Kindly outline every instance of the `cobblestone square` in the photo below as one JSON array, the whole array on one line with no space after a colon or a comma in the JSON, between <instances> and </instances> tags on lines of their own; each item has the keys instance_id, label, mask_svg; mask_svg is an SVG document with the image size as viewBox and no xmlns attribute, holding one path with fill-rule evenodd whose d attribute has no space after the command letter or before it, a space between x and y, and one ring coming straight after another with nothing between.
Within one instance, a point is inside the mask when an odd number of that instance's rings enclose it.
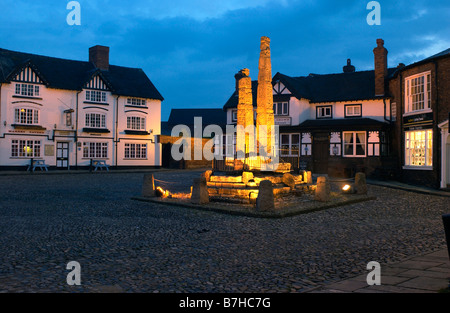
<instances>
[{"instance_id":1,"label":"cobblestone square","mask_svg":"<svg viewBox=\"0 0 450 313\"><path fill-rule=\"evenodd\" d=\"M378 261L382 267L411 257L444 249L446 245L441 215L449 211L449 198L415 193L378 186L369 185L369 195L377 196L374 200L281 219L260 219L133 201L131 197L140 195L144 173L111 173L48 175L0 175L3 192L0 201L0 292L93 292L97 291L144 292L301 292L359 275L367 274L366 265L371 261ZM155 172L155 179L167 182L165 187L174 192L187 192L193 178L200 175L199 171ZM68 286L66 282L67 271L66 266L72 260L81 264L81 286Z\"/></svg>"}]
</instances>

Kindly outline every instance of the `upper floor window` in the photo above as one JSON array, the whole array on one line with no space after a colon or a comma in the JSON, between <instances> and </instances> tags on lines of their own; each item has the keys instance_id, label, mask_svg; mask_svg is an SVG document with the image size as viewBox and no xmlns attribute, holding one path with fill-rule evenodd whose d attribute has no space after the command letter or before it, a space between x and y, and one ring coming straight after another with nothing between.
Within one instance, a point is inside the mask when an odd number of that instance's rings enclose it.
<instances>
[{"instance_id":1,"label":"upper floor window","mask_svg":"<svg viewBox=\"0 0 450 313\"><path fill-rule=\"evenodd\" d=\"M27 84L21 83L17 83L15 86L15 95L31 97L38 97L40 94L40 90L39 85Z\"/></svg>"},{"instance_id":2,"label":"upper floor window","mask_svg":"<svg viewBox=\"0 0 450 313\"><path fill-rule=\"evenodd\" d=\"M237 110L232 110L231 112L232 122L237 122Z\"/></svg>"},{"instance_id":3,"label":"upper floor window","mask_svg":"<svg viewBox=\"0 0 450 313\"><path fill-rule=\"evenodd\" d=\"M127 129L134 130L145 130L146 128L146 118L144 117L131 116L127 117Z\"/></svg>"},{"instance_id":4,"label":"upper floor window","mask_svg":"<svg viewBox=\"0 0 450 313\"><path fill-rule=\"evenodd\" d=\"M16 108L15 110L15 114L14 121L16 124L37 125L39 124L39 110L35 109L25 108Z\"/></svg>"},{"instance_id":5,"label":"upper floor window","mask_svg":"<svg viewBox=\"0 0 450 313\"><path fill-rule=\"evenodd\" d=\"M407 113L431 109L431 76L430 72L429 72L411 76L405 79L405 113Z\"/></svg>"},{"instance_id":6,"label":"upper floor window","mask_svg":"<svg viewBox=\"0 0 450 313\"><path fill-rule=\"evenodd\" d=\"M273 105L274 116L275 115L288 115L289 113L289 109L288 102L275 102Z\"/></svg>"},{"instance_id":7,"label":"upper floor window","mask_svg":"<svg viewBox=\"0 0 450 313\"><path fill-rule=\"evenodd\" d=\"M87 90L86 93L86 101L99 102L105 102L107 101L106 92L102 91L91 90Z\"/></svg>"},{"instance_id":8,"label":"upper floor window","mask_svg":"<svg viewBox=\"0 0 450 313\"><path fill-rule=\"evenodd\" d=\"M106 128L106 115L97 113L87 113L85 119L85 126L91 128Z\"/></svg>"},{"instance_id":9,"label":"upper floor window","mask_svg":"<svg viewBox=\"0 0 450 313\"><path fill-rule=\"evenodd\" d=\"M331 118L332 116L332 106L318 106L316 109L316 117L319 118Z\"/></svg>"},{"instance_id":10,"label":"upper floor window","mask_svg":"<svg viewBox=\"0 0 450 313\"><path fill-rule=\"evenodd\" d=\"M146 101L145 99L135 98L127 98L127 105L140 106L146 106Z\"/></svg>"},{"instance_id":11,"label":"upper floor window","mask_svg":"<svg viewBox=\"0 0 450 313\"><path fill-rule=\"evenodd\" d=\"M345 117L361 117L362 115L362 105L360 104L356 105L346 105L345 108Z\"/></svg>"}]
</instances>

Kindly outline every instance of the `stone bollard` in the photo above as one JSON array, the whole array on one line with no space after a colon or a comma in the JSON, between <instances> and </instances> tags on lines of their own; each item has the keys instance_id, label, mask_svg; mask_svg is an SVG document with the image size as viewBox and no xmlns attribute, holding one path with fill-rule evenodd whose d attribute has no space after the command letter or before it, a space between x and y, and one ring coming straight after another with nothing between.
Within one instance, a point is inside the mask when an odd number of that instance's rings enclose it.
<instances>
[{"instance_id":1,"label":"stone bollard","mask_svg":"<svg viewBox=\"0 0 450 313\"><path fill-rule=\"evenodd\" d=\"M256 202L256 209L263 212L272 211L275 209L274 201L273 188L272 182L268 180L265 180L260 182L258 196Z\"/></svg>"},{"instance_id":2,"label":"stone bollard","mask_svg":"<svg viewBox=\"0 0 450 313\"><path fill-rule=\"evenodd\" d=\"M283 173L282 181L286 186L290 187L291 190L295 189L295 185L296 183L295 179L293 175L289 173L285 173L284 175Z\"/></svg>"},{"instance_id":3,"label":"stone bollard","mask_svg":"<svg viewBox=\"0 0 450 313\"><path fill-rule=\"evenodd\" d=\"M242 180L244 184L248 184L249 181L253 181L254 177L253 173L251 172L243 172L242 175Z\"/></svg>"},{"instance_id":4,"label":"stone bollard","mask_svg":"<svg viewBox=\"0 0 450 313\"><path fill-rule=\"evenodd\" d=\"M209 203L209 195L208 191L205 177L200 177L202 178L195 178L194 181L192 189L191 199L191 203L196 204L204 204Z\"/></svg>"},{"instance_id":5,"label":"stone bollard","mask_svg":"<svg viewBox=\"0 0 450 313\"><path fill-rule=\"evenodd\" d=\"M317 201L326 202L330 201L330 185L327 177L322 176L317 178L317 187L315 193L315 200Z\"/></svg>"},{"instance_id":6,"label":"stone bollard","mask_svg":"<svg viewBox=\"0 0 450 313\"><path fill-rule=\"evenodd\" d=\"M145 174L144 176L142 192L142 196L147 197L154 197L156 196L155 191L155 187L154 178L153 174Z\"/></svg>"},{"instance_id":7,"label":"stone bollard","mask_svg":"<svg viewBox=\"0 0 450 313\"><path fill-rule=\"evenodd\" d=\"M357 194L367 194L368 189L367 186L366 181L366 177L364 173L360 172L355 174L355 189Z\"/></svg>"},{"instance_id":8,"label":"stone bollard","mask_svg":"<svg viewBox=\"0 0 450 313\"><path fill-rule=\"evenodd\" d=\"M310 171L306 171L304 174L304 182L307 184L311 184L313 183L312 178L312 172Z\"/></svg>"},{"instance_id":9,"label":"stone bollard","mask_svg":"<svg viewBox=\"0 0 450 313\"><path fill-rule=\"evenodd\" d=\"M206 182L210 182L210 177L211 177L213 172L211 171L213 170L208 170L203 173L202 174L202 178L203 176L206 180Z\"/></svg>"}]
</instances>

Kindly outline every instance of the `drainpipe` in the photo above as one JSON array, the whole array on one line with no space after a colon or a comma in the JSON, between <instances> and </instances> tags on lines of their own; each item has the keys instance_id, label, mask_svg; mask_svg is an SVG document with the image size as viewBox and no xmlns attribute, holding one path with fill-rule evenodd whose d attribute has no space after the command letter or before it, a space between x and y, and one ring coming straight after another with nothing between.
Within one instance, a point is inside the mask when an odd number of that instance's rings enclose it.
<instances>
[{"instance_id":1,"label":"drainpipe","mask_svg":"<svg viewBox=\"0 0 450 313\"><path fill-rule=\"evenodd\" d=\"M436 60L432 60L435 66L435 89L436 91L435 110L433 110L434 119L435 123L436 126L433 125L433 146L436 146L436 148L433 147L433 152L434 156L433 159L433 164L439 165L440 166L433 166L434 169L442 168L442 164L443 160L442 159L440 165L439 162L439 156L441 155L438 150L439 144L439 136L440 132L434 130L438 130L437 126L439 122L439 102L438 79L438 64ZM444 179L441 177L442 171L440 170L436 172L438 172L439 186L440 187L442 179ZM445 147L441 147L441 149L445 149ZM430 78L431 80L431 76L430 74ZM435 160L437 161L435 164Z\"/></svg>"},{"instance_id":2,"label":"drainpipe","mask_svg":"<svg viewBox=\"0 0 450 313\"><path fill-rule=\"evenodd\" d=\"M118 141L119 143L118 136L118 124L119 100L120 96L117 96L116 101L116 108L115 131L115 137L116 137L114 141L115 145L115 165L117 168L118 164Z\"/></svg>"},{"instance_id":3,"label":"drainpipe","mask_svg":"<svg viewBox=\"0 0 450 313\"><path fill-rule=\"evenodd\" d=\"M75 121L76 119L75 126L75 139L74 137L75 145L75 161L76 159L75 165L75 169L78 170L78 115L79 109L78 105L79 99L79 95L82 91L83 90L76 92L76 108Z\"/></svg>"}]
</instances>

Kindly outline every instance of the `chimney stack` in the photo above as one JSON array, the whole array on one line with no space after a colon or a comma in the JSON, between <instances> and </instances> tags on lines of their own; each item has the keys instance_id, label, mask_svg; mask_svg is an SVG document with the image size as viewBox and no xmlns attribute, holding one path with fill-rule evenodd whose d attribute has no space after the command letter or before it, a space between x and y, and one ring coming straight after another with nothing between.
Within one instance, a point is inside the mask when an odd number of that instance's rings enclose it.
<instances>
[{"instance_id":1,"label":"chimney stack","mask_svg":"<svg viewBox=\"0 0 450 313\"><path fill-rule=\"evenodd\" d=\"M352 64L351 66L351 59L347 59L347 65L343 67L343 72L346 73L351 73L355 72L355 68Z\"/></svg>"},{"instance_id":2,"label":"chimney stack","mask_svg":"<svg viewBox=\"0 0 450 313\"><path fill-rule=\"evenodd\" d=\"M384 39L377 39L377 47L373 49L374 56L375 72L375 96L385 96L385 80L388 74L387 65L387 56L388 52L384 45Z\"/></svg>"},{"instance_id":3,"label":"chimney stack","mask_svg":"<svg viewBox=\"0 0 450 313\"><path fill-rule=\"evenodd\" d=\"M104 46L97 45L90 48L89 49L89 62L93 63L94 66L99 69L104 70L109 70L109 52L110 48L105 46Z\"/></svg>"}]
</instances>

